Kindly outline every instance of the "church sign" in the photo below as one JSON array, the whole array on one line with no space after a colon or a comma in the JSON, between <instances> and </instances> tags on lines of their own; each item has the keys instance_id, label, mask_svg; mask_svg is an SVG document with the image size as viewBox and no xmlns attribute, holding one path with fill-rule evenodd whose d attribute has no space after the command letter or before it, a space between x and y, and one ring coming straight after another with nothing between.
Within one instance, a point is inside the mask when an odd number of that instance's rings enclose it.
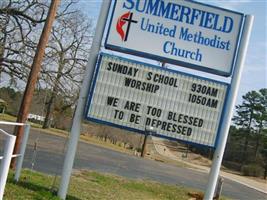
<instances>
[{"instance_id":1,"label":"church sign","mask_svg":"<svg viewBox=\"0 0 267 200\"><path fill-rule=\"evenodd\" d=\"M147 128L154 127L155 135L166 138L180 140L191 143L214 147L215 146L221 117L228 88L227 84L212 80L184 73L123 58L106 54L101 54L97 65L91 90L89 95L88 104L86 111L86 118L91 121L105 123L117 127L135 131L143 134Z\"/></svg>"},{"instance_id":2,"label":"church sign","mask_svg":"<svg viewBox=\"0 0 267 200\"><path fill-rule=\"evenodd\" d=\"M234 65L237 49L240 38L243 19L243 14L236 12L192 1L162 0L118 0L115 1L105 45L106 48L126 53L170 63L225 76L230 76Z\"/></svg>"}]
</instances>

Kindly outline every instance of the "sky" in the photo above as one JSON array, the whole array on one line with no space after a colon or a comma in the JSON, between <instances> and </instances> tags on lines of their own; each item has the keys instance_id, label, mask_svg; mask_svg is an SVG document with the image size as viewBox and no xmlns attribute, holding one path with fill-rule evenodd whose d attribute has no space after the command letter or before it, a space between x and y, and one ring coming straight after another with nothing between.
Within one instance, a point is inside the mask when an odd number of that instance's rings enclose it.
<instances>
[{"instance_id":1,"label":"sky","mask_svg":"<svg viewBox=\"0 0 267 200\"><path fill-rule=\"evenodd\" d=\"M237 99L236 104L242 104L242 95L244 95L248 92L252 90L258 90L262 88L267 88L267 23L267 0L204 0L198 0L201 2L212 5L240 12L245 14L254 15L254 22L250 40L244 68L241 80ZM79 6L81 9L88 17L93 18L96 22L99 13L102 1L100 0L79 0Z\"/></svg>"},{"instance_id":2,"label":"sky","mask_svg":"<svg viewBox=\"0 0 267 200\"><path fill-rule=\"evenodd\" d=\"M244 0L234 1L230 0L226 1L225 0L215 1L209 1L205 1L206 3L236 11L241 12L245 14L254 15L254 22L250 40L246 59L244 69L241 80L240 85L238 96L237 103L242 103L242 96L249 91L254 90L258 90L262 88L267 88L267 0Z\"/></svg>"}]
</instances>

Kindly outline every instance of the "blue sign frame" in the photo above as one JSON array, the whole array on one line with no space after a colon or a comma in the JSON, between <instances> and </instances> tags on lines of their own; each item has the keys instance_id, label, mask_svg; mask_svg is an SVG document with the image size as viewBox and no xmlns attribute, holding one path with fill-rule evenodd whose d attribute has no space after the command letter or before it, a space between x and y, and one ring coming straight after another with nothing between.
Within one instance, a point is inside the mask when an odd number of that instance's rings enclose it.
<instances>
[{"instance_id":1,"label":"blue sign frame","mask_svg":"<svg viewBox=\"0 0 267 200\"><path fill-rule=\"evenodd\" d=\"M153 54L147 53L144 52L126 48L119 46L108 44L108 38L110 33L111 25L113 18L117 0L112 0L114 1L114 5L113 5L111 17L109 22L108 29L104 45L106 49L113 50L123 53L129 54L146 58L159 61L162 62L177 65L188 68L205 72L217 75L228 77L232 75L236 60L239 49L239 44L241 40L244 21L244 14L239 12L233 11L215 6L191 0L183 0L186 1L191 2L196 4L203 5L209 7L214 8L225 11L230 13L234 13L240 15L242 19L240 22L239 27L239 32L237 36L238 37L236 41L233 59L232 60L231 67L229 72L226 72L214 69L208 68L202 65L198 65L185 62L174 59L164 57Z\"/></svg>"},{"instance_id":2,"label":"blue sign frame","mask_svg":"<svg viewBox=\"0 0 267 200\"><path fill-rule=\"evenodd\" d=\"M122 60L130 62L137 64L145 65L149 67L158 69L188 76L221 84L226 86L226 92L225 99L223 105L218 128L215 141L214 146L212 146L201 144L196 143L166 136L155 133L152 134L152 136L169 139L169 140L180 141L189 144L196 145L194 146L207 147L216 148L216 147L218 143L219 134L221 129L221 123L223 118L225 114L225 108L226 102L228 98L230 86L230 84L223 82L191 74L174 70L150 64L144 62L136 61L118 56L116 56L101 52L99 55L96 65L90 90L88 94L87 103L84 112L84 118L89 121L95 122L101 124L112 126L118 128L124 129L128 131L132 131L141 134L146 134L146 131L128 127L120 125L106 121L86 116L90 108L94 91L95 90L96 82L98 75L103 56L108 56Z\"/></svg>"}]
</instances>

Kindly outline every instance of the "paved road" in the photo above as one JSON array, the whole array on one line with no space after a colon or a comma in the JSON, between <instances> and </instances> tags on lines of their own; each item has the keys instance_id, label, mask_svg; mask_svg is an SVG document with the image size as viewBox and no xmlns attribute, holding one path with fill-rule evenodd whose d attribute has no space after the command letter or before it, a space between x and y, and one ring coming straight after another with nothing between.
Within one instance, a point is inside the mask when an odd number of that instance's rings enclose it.
<instances>
[{"instance_id":1,"label":"paved road","mask_svg":"<svg viewBox=\"0 0 267 200\"><path fill-rule=\"evenodd\" d=\"M102 172L115 174L129 178L140 179L148 179L170 184L182 185L188 187L196 188L204 191L207 183L208 174L167 164L150 160L144 159L103 148L93 145L80 142L78 148L77 154L74 166L74 169L88 169ZM30 168L34 156L33 149L35 140L37 143L37 151L34 168L35 170L51 174L60 175L64 159L63 152L64 146L66 142L64 138L43 133L39 131L32 130L25 158L24 167ZM225 180L222 193L224 195L233 199L248 200L262 200L267 199L266 195L257 191L230 180Z\"/></svg>"}]
</instances>

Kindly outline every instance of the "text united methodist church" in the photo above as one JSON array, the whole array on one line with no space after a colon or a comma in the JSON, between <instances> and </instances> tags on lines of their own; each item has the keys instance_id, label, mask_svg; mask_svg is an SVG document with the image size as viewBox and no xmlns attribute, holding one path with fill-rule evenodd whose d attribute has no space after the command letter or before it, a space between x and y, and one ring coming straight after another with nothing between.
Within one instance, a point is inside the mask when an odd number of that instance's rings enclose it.
<instances>
[{"instance_id":1,"label":"text united methodist church","mask_svg":"<svg viewBox=\"0 0 267 200\"><path fill-rule=\"evenodd\" d=\"M215 30L219 32L228 33L232 31L233 23L233 19L227 16L223 16L223 18L218 14L201 10L194 8L190 8L186 6L170 2L167 3L161 0L156 1L146 0L126 0L123 4L124 9L134 10L138 12L156 16L172 20L181 23L185 23L193 25L197 25L204 28L211 29ZM169 26L158 22L154 23L148 18L143 17L140 24L140 30L173 38L177 38L181 40L192 42L202 45L208 46L229 51L230 49L230 41L228 40L226 41L222 40L220 36L216 35L212 37L205 36L205 35L202 31L192 32L189 31L189 28L181 27L178 35L177 25L173 25ZM171 41L166 41L162 47L164 53L186 58L201 62L202 60L202 55L199 48L194 51L187 50L178 48L175 42Z\"/></svg>"}]
</instances>

